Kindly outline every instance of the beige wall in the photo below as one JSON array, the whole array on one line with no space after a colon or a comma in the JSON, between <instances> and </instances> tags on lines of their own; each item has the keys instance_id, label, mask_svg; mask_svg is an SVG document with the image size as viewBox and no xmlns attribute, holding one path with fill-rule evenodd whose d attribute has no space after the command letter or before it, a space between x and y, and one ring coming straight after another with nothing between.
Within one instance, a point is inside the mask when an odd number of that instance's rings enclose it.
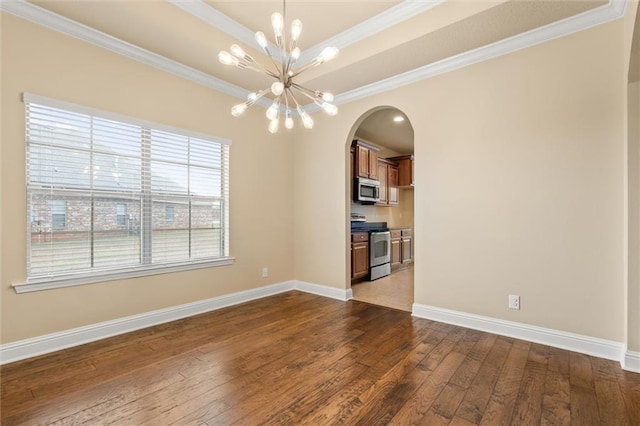
<instances>
[{"instance_id":1,"label":"beige wall","mask_svg":"<svg viewBox=\"0 0 640 426\"><path fill-rule=\"evenodd\" d=\"M415 302L625 342L624 218L624 162L626 81L623 77L622 23L617 21L344 106L337 117L317 116L314 131L296 130L290 138L268 135L262 110L250 110L247 116L233 121L227 114L234 99L3 13L2 18L2 159L1 272L2 343L8 342L292 279L341 288L348 287L347 238L349 225L348 146L362 114L380 105L394 106L407 114L415 130L416 187L413 192L416 266ZM25 280L24 110L19 96L25 91L232 139L231 158L231 253L238 261L231 266L17 295L8 286ZM506 308L508 293L521 295L522 311L511 311ZM262 265L270 268L270 279L259 278Z\"/></svg>"},{"instance_id":2,"label":"beige wall","mask_svg":"<svg viewBox=\"0 0 640 426\"><path fill-rule=\"evenodd\" d=\"M629 230L628 249L629 253L628 276L627 311L628 318L627 323L627 345L629 350L640 351L640 82L628 84L628 122L628 162L629 178L628 189L629 193L628 204Z\"/></svg>"},{"instance_id":3,"label":"beige wall","mask_svg":"<svg viewBox=\"0 0 640 426\"><path fill-rule=\"evenodd\" d=\"M622 342L624 338L623 222L624 102L622 23L617 21L363 100L342 106L339 116L328 119L319 114L315 130L305 136L305 144L295 144L295 266L297 279L343 288L348 286L346 248L348 197L345 192L347 143L354 124L363 113L379 105L391 105L406 113L414 127L416 160L415 217L415 302L547 327ZM329 190L309 196L305 186L322 178ZM520 294L522 310L507 310L507 294Z\"/></svg>"},{"instance_id":4,"label":"beige wall","mask_svg":"<svg viewBox=\"0 0 640 426\"><path fill-rule=\"evenodd\" d=\"M2 233L1 318L3 343L221 295L293 279L292 198L292 151L290 142L267 134L264 112L257 109L238 119L231 119L228 109L237 101L222 94L7 14L2 14L2 205L12 208L2 210ZM24 121L24 107L20 97L24 91L226 138L232 139L230 173L231 255L237 258L235 265L23 294L16 294L9 285L25 281L26 227ZM261 278L261 266L269 266L270 278Z\"/></svg>"}]
</instances>

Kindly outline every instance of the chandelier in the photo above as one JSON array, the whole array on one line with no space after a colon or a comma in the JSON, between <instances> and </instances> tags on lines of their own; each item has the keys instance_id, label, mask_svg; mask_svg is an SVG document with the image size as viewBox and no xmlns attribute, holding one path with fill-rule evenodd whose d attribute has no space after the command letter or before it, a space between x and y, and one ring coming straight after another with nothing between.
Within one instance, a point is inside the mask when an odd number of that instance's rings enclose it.
<instances>
[{"instance_id":1,"label":"chandelier","mask_svg":"<svg viewBox=\"0 0 640 426\"><path fill-rule=\"evenodd\" d=\"M230 53L226 51L219 52L218 58L221 63L266 74L276 80L268 88L248 94L247 101L236 105L231 108L231 114L235 117L239 116L260 99L269 93L274 95L273 102L266 112L266 116L269 121L268 130L272 133L276 133L280 125L281 108L284 107L284 127L291 130L294 126L292 107L296 110L305 128L310 129L314 126L313 120L300 104L296 95L301 95L311 100L328 114L332 116L337 114L338 108L332 103L334 96L330 93L312 90L295 83L294 79L306 70L315 67L336 57L339 51L337 47L325 47L320 54L307 64L296 69L295 65L301 54L301 50L297 45L302 29L302 22L297 19L292 21L288 45L284 30L286 11L286 3L283 1L283 14L273 13L271 17L271 21L279 54L279 64L272 53L265 35L262 31L255 32L255 40L262 50L270 59L275 68L268 67L256 61L237 44L233 44L230 48Z\"/></svg>"}]
</instances>

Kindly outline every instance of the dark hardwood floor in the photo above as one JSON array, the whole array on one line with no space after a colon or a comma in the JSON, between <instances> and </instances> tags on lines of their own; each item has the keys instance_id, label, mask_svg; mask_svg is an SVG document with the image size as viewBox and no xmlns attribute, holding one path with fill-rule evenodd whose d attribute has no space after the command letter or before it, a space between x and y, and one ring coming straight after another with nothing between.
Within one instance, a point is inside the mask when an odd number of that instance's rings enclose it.
<instances>
[{"instance_id":1,"label":"dark hardwood floor","mask_svg":"<svg viewBox=\"0 0 640 426\"><path fill-rule=\"evenodd\" d=\"M352 301L347 303L299 292L290 292L3 366L0 370L2 383L1 408L2 425L72 424L121 425L337 424L516 425L640 425L640 375L623 371L618 363L527 342L412 317L409 313Z\"/></svg>"}]
</instances>

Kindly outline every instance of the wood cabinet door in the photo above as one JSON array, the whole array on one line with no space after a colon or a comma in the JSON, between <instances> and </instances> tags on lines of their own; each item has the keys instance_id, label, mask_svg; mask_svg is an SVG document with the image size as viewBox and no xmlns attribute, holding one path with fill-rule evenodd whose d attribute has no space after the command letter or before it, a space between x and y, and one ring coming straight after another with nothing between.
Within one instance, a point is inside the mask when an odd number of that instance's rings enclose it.
<instances>
[{"instance_id":1,"label":"wood cabinet door","mask_svg":"<svg viewBox=\"0 0 640 426\"><path fill-rule=\"evenodd\" d=\"M412 244L411 237L405 237L403 236L401 241L402 255L402 263L404 264L413 261Z\"/></svg>"},{"instance_id":2,"label":"wood cabinet door","mask_svg":"<svg viewBox=\"0 0 640 426\"><path fill-rule=\"evenodd\" d=\"M395 239L391 239L391 248L390 252L391 256L391 267L396 266L401 264L401 239L399 238L393 238Z\"/></svg>"},{"instance_id":3,"label":"wood cabinet door","mask_svg":"<svg viewBox=\"0 0 640 426\"><path fill-rule=\"evenodd\" d=\"M398 166L388 165L387 172L387 184L388 190L387 197L387 201L389 205L398 205L399 203L398 173Z\"/></svg>"},{"instance_id":4,"label":"wood cabinet door","mask_svg":"<svg viewBox=\"0 0 640 426\"><path fill-rule=\"evenodd\" d=\"M414 161L410 157L399 161L399 186L413 186L414 184L413 171Z\"/></svg>"},{"instance_id":5,"label":"wood cabinet door","mask_svg":"<svg viewBox=\"0 0 640 426\"><path fill-rule=\"evenodd\" d=\"M357 243L352 243L352 279L363 277L367 275L369 267L369 262L368 243L364 242Z\"/></svg>"},{"instance_id":6,"label":"wood cabinet door","mask_svg":"<svg viewBox=\"0 0 640 426\"><path fill-rule=\"evenodd\" d=\"M380 178L378 174L378 157L377 152L376 152L372 150L368 150L369 162L369 178L372 179L377 180Z\"/></svg>"},{"instance_id":7,"label":"wood cabinet door","mask_svg":"<svg viewBox=\"0 0 640 426\"><path fill-rule=\"evenodd\" d=\"M379 196L380 200L379 200L378 204L382 204L386 205L388 203L388 199L387 182L388 174L387 170L388 166L386 163L378 162L377 166L380 185Z\"/></svg>"},{"instance_id":8,"label":"wood cabinet door","mask_svg":"<svg viewBox=\"0 0 640 426\"><path fill-rule=\"evenodd\" d=\"M355 160L357 167L356 171L358 177L369 178L369 149L361 146L356 146L356 155Z\"/></svg>"}]
</instances>

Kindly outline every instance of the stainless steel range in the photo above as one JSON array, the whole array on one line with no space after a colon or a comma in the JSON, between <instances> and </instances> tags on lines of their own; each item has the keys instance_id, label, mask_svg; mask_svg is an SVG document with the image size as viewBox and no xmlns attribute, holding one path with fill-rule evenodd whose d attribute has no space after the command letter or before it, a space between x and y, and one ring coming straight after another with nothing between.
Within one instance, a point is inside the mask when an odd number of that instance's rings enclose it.
<instances>
[{"instance_id":1,"label":"stainless steel range","mask_svg":"<svg viewBox=\"0 0 640 426\"><path fill-rule=\"evenodd\" d=\"M373 281L374 280L386 276L390 274L390 231L386 230L372 230L369 234L370 273L369 274L369 279Z\"/></svg>"},{"instance_id":2,"label":"stainless steel range","mask_svg":"<svg viewBox=\"0 0 640 426\"><path fill-rule=\"evenodd\" d=\"M391 269L390 265L391 257L390 251L391 247L391 242L390 233L386 222L366 222L364 216L357 215L352 213L351 232L366 232L370 235L368 239L369 245L369 270L368 279L372 281L390 274Z\"/></svg>"}]
</instances>

